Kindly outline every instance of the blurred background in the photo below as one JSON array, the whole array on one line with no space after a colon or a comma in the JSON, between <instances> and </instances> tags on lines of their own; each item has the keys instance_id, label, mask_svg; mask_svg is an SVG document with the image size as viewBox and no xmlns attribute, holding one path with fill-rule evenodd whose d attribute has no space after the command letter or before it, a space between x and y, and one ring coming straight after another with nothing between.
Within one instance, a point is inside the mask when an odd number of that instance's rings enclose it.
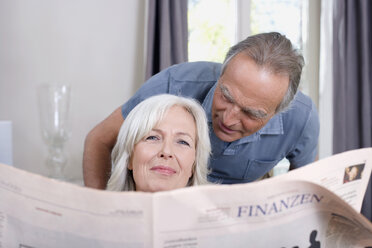
<instances>
[{"instance_id":1,"label":"blurred background","mask_svg":"<svg viewBox=\"0 0 372 248\"><path fill-rule=\"evenodd\" d=\"M13 166L44 175L48 173L44 161L48 151L41 137L37 92L37 87L42 83L56 82L69 84L71 88L70 115L72 120L71 125L71 136L65 145L65 150L70 156L64 172L69 178L82 178L82 156L84 139L89 130L127 100L144 81L144 68L145 0L111 0L107 1L95 0L60 1L56 0L0 0L0 120L8 120L12 121L13 147Z\"/></svg>"}]
</instances>

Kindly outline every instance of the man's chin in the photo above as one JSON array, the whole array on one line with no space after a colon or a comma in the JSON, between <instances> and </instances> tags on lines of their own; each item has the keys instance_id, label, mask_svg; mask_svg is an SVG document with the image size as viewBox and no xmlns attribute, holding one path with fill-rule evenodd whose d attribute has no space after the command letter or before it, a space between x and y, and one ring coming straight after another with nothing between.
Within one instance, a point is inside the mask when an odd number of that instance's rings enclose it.
<instances>
[{"instance_id":1,"label":"man's chin","mask_svg":"<svg viewBox=\"0 0 372 248\"><path fill-rule=\"evenodd\" d=\"M221 140L227 142L232 142L237 140L241 138L240 136L242 135L237 135L237 133L232 134L228 134L224 132L221 130L217 130L215 133L216 136Z\"/></svg>"}]
</instances>

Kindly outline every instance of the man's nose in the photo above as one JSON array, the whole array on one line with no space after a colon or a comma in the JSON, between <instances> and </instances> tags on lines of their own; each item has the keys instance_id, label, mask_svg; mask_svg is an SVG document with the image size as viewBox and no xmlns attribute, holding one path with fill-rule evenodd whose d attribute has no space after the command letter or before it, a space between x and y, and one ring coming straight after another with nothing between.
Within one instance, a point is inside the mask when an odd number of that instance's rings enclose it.
<instances>
[{"instance_id":1,"label":"man's nose","mask_svg":"<svg viewBox=\"0 0 372 248\"><path fill-rule=\"evenodd\" d=\"M239 123L240 108L239 107L235 105L231 105L228 109L227 107L223 114L223 124L228 127L231 126L235 125L235 124Z\"/></svg>"},{"instance_id":2,"label":"man's nose","mask_svg":"<svg viewBox=\"0 0 372 248\"><path fill-rule=\"evenodd\" d=\"M159 157L167 159L169 158L173 158L173 154L172 143L170 140L164 140L164 142L162 144L161 148L159 152Z\"/></svg>"}]
</instances>

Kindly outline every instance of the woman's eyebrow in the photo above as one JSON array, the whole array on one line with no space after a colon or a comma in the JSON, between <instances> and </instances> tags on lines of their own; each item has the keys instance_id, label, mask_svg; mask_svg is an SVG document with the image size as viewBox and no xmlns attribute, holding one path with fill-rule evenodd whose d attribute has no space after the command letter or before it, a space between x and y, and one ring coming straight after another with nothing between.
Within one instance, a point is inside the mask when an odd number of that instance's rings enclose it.
<instances>
[{"instance_id":1,"label":"woman's eyebrow","mask_svg":"<svg viewBox=\"0 0 372 248\"><path fill-rule=\"evenodd\" d=\"M188 132L178 131L180 132L176 132L176 136L177 135L181 136L180 135L189 137L191 140L194 140L191 134L187 133ZM155 128L150 131L153 131L159 133L163 135L165 132L160 129L157 129Z\"/></svg>"},{"instance_id":2,"label":"woman's eyebrow","mask_svg":"<svg viewBox=\"0 0 372 248\"><path fill-rule=\"evenodd\" d=\"M186 132L177 132L176 134L178 135L187 136L192 140L194 140L191 134L190 134Z\"/></svg>"}]
</instances>

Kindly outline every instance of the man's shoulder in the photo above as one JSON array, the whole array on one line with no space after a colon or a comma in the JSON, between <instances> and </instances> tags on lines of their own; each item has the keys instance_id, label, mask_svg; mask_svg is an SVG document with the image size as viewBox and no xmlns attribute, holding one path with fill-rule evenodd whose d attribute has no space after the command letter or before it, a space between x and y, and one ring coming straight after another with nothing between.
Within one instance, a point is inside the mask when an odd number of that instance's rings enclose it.
<instances>
[{"instance_id":1,"label":"man's shoulder","mask_svg":"<svg viewBox=\"0 0 372 248\"><path fill-rule=\"evenodd\" d=\"M315 126L319 121L317 109L314 103L309 96L306 95L299 91L295 96L288 109L283 112L282 115L285 127L292 129L294 131L293 127L294 129L297 125L297 128L302 129L304 126L310 124L307 122L313 122Z\"/></svg>"},{"instance_id":2,"label":"man's shoulder","mask_svg":"<svg viewBox=\"0 0 372 248\"><path fill-rule=\"evenodd\" d=\"M284 132L289 140L293 142L286 156L290 161L291 165L295 168L313 162L316 156L320 125L319 124L319 118L316 106L309 96L307 96L301 92L298 91L287 112L283 113L283 122Z\"/></svg>"},{"instance_id":3,"label":"man's shoulder","mask_svg":"<svg viewBox=\"0 0 372 248\"><path fill-rule=\"evenodd\" d=\"M222 65L220 63L201 61L197 62L188 62L175 65L169 68L169 74L172 79L176 81L191 82L215 82L219 78Z\"/></svg>"},{"instance_id":4,"label":"man's shoulder","mask_svg":"<svg viewBox=\"0 0 372 248\"><path fill-rule=\"evenodd\" d=\"M298 91L293 100L293 103L298 106L297 107L309 109L313 108L314 104L311 98L300 91Z\"/></svg>"},{"instance_id":5,"label":"man's shoulder","mask_svg":"<svg viewBox=\"0 0 372 248\"><path fill-rule=\"evenodd\" d=\"M145 82L130 100L125 105L125 109L131 109L141 101L151 96L159 94L170 94L193 98L202 103L209 92L220 76L221 64L212 62L187 62L174 65L165 69L153 76ZM123 117L127 114L123 112ZM129 105L132 107L127 107Z\"/></svg>"},{"instance_id":6,"label":"man's shoulder","mask_svg":"<svg viewBox=\"0 0 372 248\"><path fill-rule=\"evenodd\" d=\"M288 113L290 114L294 112L303 112L303 114L308 115L311 111L316 110L315 104L314 103L311 99L310 97L299 91L298 91L295 96L293 100L290 104L288 108L284 113Z\"/></svg>"},{"instance_id":7,"label":"man's shoulder","mask_svg":"<svg viewBox=\"0 0 372 248\"><path fill-rule=\"evenodd\" d=\"M154 75L145 82L141 87L140 92L145 91L151 91L155 90L164 93L173 93L168 90L173 87L184 87L188 85L193 85L196 83L201 84L203 83L209 87L217 81L219 77L221 68L221 64L213 62L186 62L184 63L176 64L169 67Z\"/></svg>"}]
</instances>

